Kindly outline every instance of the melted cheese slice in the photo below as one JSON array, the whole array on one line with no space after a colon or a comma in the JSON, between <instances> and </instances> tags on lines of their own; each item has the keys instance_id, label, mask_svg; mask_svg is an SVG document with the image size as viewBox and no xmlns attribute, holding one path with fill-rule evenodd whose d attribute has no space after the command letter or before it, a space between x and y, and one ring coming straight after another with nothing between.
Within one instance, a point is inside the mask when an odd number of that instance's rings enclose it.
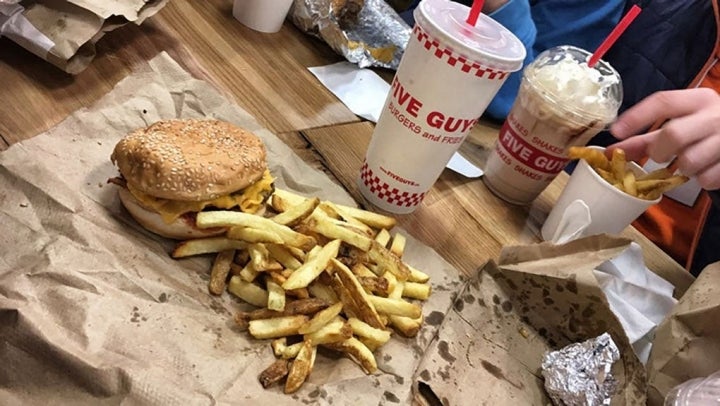
<instances>
[{"instance_id":1,"label":"melted cheese slice","mask_svg":"<svg viewBox=\"0 0 720 406\"><path fill-rule=\"evenodd\" d=\"M191 201L183 201L157 198L144 193L127 184L128 189L135 198L144 206L158 212L166 223L170 224L176 220L185 213L202 211L206 207L211 206L221 209L230 209L234 207L239 206L243 212L254 213L258 211L265 199L273 190L273 178L267 169L261 179L250 186L236 193L224 196L211 200L195 202Z\"/></svg>"}]
</instances>

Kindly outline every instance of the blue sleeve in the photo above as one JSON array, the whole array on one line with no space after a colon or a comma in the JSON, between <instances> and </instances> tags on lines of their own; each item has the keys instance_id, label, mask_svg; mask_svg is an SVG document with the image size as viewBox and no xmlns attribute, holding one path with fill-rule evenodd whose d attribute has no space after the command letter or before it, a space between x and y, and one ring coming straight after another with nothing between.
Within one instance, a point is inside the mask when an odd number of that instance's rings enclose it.
<instances>
[{"instance_id":1,"label":"blue sleeve","mask_svg":"<svg viewBox=\"0 0 720 406\"><path fill-rule=\"evenodd\" d=\"M527 53L523 64L523 68L533 61L536 55L533 49L537 34L536 25L531 17L529 0L509 0L506 4L494 12L489 15L494 19L515 34L525 47ZM522 69L511 74L507 79L485 111L486 116L499 120L504 120L510 110L517 95L522 75Z\"/></svg>"}]
</instances>

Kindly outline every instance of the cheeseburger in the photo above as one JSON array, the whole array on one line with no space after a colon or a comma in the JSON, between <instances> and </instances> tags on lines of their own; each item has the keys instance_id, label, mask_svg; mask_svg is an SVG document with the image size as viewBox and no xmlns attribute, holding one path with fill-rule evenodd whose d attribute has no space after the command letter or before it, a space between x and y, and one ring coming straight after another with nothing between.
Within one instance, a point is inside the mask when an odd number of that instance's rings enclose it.
<instances>
[{"instance_id":1,"label":"cheeseburger","mask_svg":"<svg viewBox=\"0 0 720 406\"><path fill-rule=\"evenodd\" d=\"M273 180L266 166L266 152L263 142L252 133L229 123L215 120L171 120L158 122L148 127L134 131L123 138L116 146L110 159L117 166L121 175L109 181L120 186L119 195L121 201L135 220L145 228L157 234L174 239L184 239L210 236L224 233L224 229L198 229L195 222L197 212L207 209L225 209L261 214L264 209L266 201L273 191Z\"/></svg>"}]
</instances>

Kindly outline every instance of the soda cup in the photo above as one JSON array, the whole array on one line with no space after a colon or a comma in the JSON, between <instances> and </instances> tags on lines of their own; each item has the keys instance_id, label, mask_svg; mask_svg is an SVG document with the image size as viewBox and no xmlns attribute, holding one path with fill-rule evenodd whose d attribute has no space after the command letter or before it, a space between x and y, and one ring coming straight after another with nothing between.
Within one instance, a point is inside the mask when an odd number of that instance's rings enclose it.
<instances>
[{"instance_id":1,"label":"soda cup","mask_svg":"<svg viewBox=\"0 0 720 406\"><path fill-rule=\"evenodd\" d=\"M481 15L476 25L472 26L465 22L470 9L466 6L447 0L423 0L414 11L416 23L373 134L358 181L360 191L368 201L383 210L399 214L410 213L417 208L450 159L504 82L509 73L520 69L525 56L523 44L506 28L485 15Z\"/></svg>"},{"instance_id":2,"label":"soda cup","mask_svg":"<svg viewBox=\"0 0 720 406\"><path fill-rule=\"evenodd\" d=\"M486 185L494 194L511 203L518 204L528 204L536 198L566 165L568 160L566 150L571 146L582 146L614 120L622 100L622 86L620 76L607 62L600 60L591 68L586 63L592 53L573 46L559 46L541 53L536 60L525 68L518 95L508 116L501 128L495 148L488 157L483 178Z\"/></svg>"}]
</instances>

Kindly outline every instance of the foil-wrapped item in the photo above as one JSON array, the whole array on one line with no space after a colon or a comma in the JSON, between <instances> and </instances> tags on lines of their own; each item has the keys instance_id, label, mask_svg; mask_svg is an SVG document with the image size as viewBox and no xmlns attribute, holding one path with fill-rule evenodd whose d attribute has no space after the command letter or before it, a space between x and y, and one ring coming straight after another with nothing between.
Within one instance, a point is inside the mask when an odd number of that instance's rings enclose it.
<instances>
[{"instance_id":1,"label":"foil-wrapped item","mask_svg":"<svg viewBox=\"0 0 720 406\"><path fill-rule=\"evenodd\" d=\"M610 405L611 398L617 389L617 382L611 374L612 365L620 358L619 351L608 332L597 337L580 343L572 344L560 350L545 353L542 364L542 372L545 382L545 388L555 405L580 406L589 406Z\"/></svg>"},{"instance_id":2,"label":"foil-wrapped item","mask_svg":"<svg viewBox=\"0 0 720 406\"><path fill-rule=\"evenodd\" d=\"M383 0L295 0L289 14L291 21L300 29L323 40L346 59L362 68L372 66L387 68L396 70L410 37L411 29L394 10Z\"/></svg>"}]
</instances>

